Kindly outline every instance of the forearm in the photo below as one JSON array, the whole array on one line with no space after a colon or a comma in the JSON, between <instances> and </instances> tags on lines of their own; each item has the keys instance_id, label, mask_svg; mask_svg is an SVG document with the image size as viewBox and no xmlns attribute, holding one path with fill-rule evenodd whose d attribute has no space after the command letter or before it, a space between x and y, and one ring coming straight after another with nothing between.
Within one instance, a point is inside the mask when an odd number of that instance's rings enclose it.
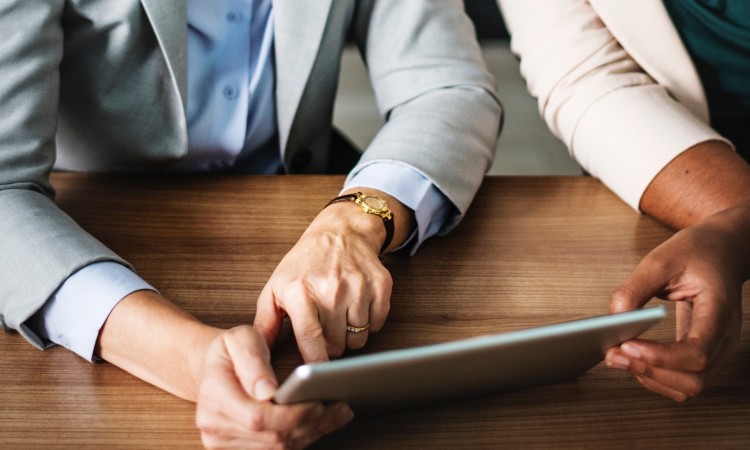
<instances>
[{"instance_id":1,"label":"forearm","mask_svg":"<svg viewBox=\"0 0 750 450\"><path fill-rule=\"evenodd\" d=\"M197 382L203 362L203 358L211 342L220 334L222 330L208 326L179 308L160 295L152 291L138 291L125 297L111 312L101 331L97 345L97 354L105 360L146 381L177 396L193 401L197 400Z\"/></svg>"},{"instance_id":2,"label":"forearm","mask_svg":"<svg viewBox=\"0 0 750 450\"><path fill-rule=\"evenodd\" d=\"M640 209L645 213L672 227L679 229L694 225L712 215L750 199L750 166L725 143L718 141L708 141L694 146L679 155L660 171L645 190L640 203Z\"/></svg>"}]
</instances>

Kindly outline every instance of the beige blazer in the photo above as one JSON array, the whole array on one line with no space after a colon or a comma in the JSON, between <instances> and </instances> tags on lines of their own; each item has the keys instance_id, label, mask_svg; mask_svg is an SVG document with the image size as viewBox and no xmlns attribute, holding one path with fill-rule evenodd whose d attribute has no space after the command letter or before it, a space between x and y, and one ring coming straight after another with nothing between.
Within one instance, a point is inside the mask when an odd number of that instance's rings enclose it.
<instances>
[{"instance_id":1,"label":"beige blazer","mask_svg":"<svg viewBox=\"0 0 750 450\"><path fill-rule=\"evenodd\" d=\"M55 206L48 176L51 169L106 171L156 170L183 157L187 149L185 114L187 78L186 4L184 0L81 0L34 2L23 0L0 0L0 109L0 320L5 328L16 328L35 345L42 343L24 324L70 274L94 261L122 261ZM499 125L500 107L494 95L494 82L483 64L471 24L457 0L364 1L346 0L275 0L274 5L277 117L283 161L288 170L295 173L323 173L328 165L332 113L342 50L349 35L365 57L384 125L355 168L385 160L408 166L429 177L457 208L445 232L463 216L491 162Z\"/></svg>"},{"instance_id":2,"label":"beige blazer","mask_svg":"<svg viewBox=\"0 0 750 450\"><path fill-rule=\"evenodd\" d=\"M512 38L511 47L521 57L521 71L533 96L537 97L541 114L554 134L564 141L573 157L591 174L599 178L632 207L637 209L642 195L653 178L676 156L693 145L711 139L723 139L708 124L708 109L700 79L661 0L498 0Z\"/></svg>"}]
</instances>

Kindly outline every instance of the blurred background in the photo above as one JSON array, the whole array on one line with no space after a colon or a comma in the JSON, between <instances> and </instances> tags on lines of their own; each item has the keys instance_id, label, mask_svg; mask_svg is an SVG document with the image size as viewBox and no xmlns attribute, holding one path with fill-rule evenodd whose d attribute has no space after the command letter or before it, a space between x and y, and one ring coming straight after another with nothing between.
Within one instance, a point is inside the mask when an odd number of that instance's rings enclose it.
<instances>
[{"instance_id":1,"label":"blurred background","mask_svg":"<svg viewBox=\"0 0 750 450\"><path fill-rule=\"evenodd\" d=\"M495 161L489 175L582 175L579 165L569 156L565 146L551 134L540 117L536 101L527 93L524 80L520 77L518 60L509 50L509 38L495 0L464 0L466 12L474 22L486 62L496 80L498 93L504 108L505 119L503 129L498 142ZM362 149L368 145L383 123L378 115L367 74L356 48L350 47L344 52L338 97L334 113L334 124Z\"/></svg>"}]
</instances>

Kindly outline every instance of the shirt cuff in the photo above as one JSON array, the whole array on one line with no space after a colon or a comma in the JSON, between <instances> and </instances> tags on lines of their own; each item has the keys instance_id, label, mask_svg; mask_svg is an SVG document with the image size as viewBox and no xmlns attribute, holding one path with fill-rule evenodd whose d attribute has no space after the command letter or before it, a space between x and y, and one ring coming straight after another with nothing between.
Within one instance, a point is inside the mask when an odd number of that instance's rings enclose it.
<instances>
[{"instance_id":1,"label":"shirt cuff","mask_svg":"<svg viewBox=\"0 0 750 450\"><path fill-rule=\"evenodd\" d=\"M417 224L417 229L395 250L410 246L410 255L415 254L418 248L425 240L438 232L448 220L450 213L455 207L446 196L435 187L433 182L412 168L393 162L377 162L366 166L351 176L345 185L344 190L354 187L359 187L376 189L389 194L414 211Z\"/></svg>"},{"instance_id":2,"label":"shirt cuff","mask_svg":"<svg viewBox=\"0 0 750 450\"><path fill-rule=\"evenodd\" d=\"M113 262L98 262L84 267L69 277L47 301L41 309L28 321L28 325L43 339L67 348L90 362L95 358L94 349L101 328L107 318L119 301L131 293L141 290L155 290L131 270L123 265Z\"/></svg>"}]
</instances>

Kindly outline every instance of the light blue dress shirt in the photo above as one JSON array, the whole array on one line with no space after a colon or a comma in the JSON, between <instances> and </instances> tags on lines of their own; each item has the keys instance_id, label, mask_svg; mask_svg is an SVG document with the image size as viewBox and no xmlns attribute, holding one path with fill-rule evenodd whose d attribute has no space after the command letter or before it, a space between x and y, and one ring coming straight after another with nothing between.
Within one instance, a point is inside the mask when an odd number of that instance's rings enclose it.
<instances>
[{"instance_id":1,"label":"light blue dress shirt","mask_svg":"<svg viewBox=\"0 0 750 450\"><path fill-rule=\"evenodd\" d=\"M188 57L189 82L187 107L188 151L186 158L169 169L176 171L220 171L232 168L240 158L243 162L243 171L251 173L277 173L283 167L279 147L272 145L277 128L275 118L273 45L273 13L271 0L188 0ZM121 299L135 291L153 288L125 266L112 262L101 262L89 265L70 276L27 324L43 338L67 348L91 362L95 356L94 349L99 331L112 310ZM354 186L377 189L390 194L416 213L417 229L402 247L410 244L412 255L423 241L437 232L449 217L453 206L431 181L412 168L395 161L384 161L368 165L351 178L344 189Z\"/></svg>"}]
</instances>

